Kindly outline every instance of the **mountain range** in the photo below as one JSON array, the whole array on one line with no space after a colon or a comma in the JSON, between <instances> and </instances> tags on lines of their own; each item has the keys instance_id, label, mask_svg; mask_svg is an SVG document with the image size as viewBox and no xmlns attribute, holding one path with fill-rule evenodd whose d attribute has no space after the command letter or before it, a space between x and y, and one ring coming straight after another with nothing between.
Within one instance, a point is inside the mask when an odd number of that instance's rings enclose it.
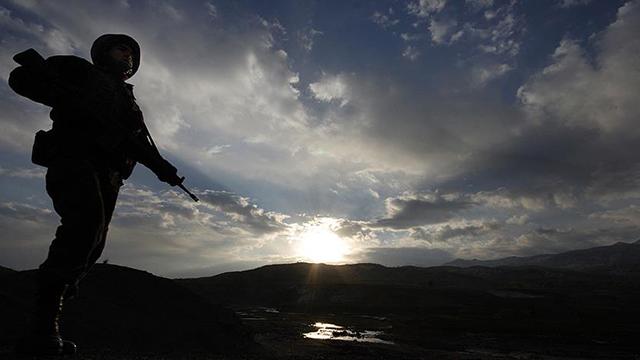
<instances>
[{"instance_id":1,"label":"mountain range","mask_svg":"<svg viewBox=\"0 0 640 360\"><path fill-rule=\"evenodd\" d=\"M586 249L569 251L557 254L545 254L526 257L518 257L514 256L493 260L469 260L459 259L446 263L445 266L467 267L478 266L492 267L505 266L536 266L560 269L587 270L597 270L631 272L640 272L640 239L632 243L619 242L612 245L596 247Z\"/></svg>"}]
</instances>

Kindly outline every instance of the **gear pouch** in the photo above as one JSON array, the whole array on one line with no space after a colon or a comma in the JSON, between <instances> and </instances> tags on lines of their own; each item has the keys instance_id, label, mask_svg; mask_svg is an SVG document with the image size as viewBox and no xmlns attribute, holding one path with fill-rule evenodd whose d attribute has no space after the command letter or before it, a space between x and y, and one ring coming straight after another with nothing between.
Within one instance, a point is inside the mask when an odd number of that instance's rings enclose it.
<instances>
[{"instance_id":1,"label":"gear pouch","mask_svg":"<svg viewBox=\"0 0 640 360\"><path fill-rule=\"evenodd\" d=\"M45 167L48 167L59 151L59 145L56 140L54 131L52 129L47 131L43 130L38 131L35 136L35 139L32 150L32 163Z\"/></svg>"}]
</instances>

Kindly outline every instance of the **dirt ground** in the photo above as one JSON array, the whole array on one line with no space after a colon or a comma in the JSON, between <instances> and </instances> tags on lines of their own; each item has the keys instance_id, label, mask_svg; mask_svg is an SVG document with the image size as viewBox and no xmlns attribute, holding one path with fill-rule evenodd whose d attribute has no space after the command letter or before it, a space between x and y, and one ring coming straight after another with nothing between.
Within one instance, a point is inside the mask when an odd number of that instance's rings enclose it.
<instances>
[{"instance_id":1,"label":"dirt ground","mask_svg":"<svg viewBox=\"0 0 640 360\"><path fill-rule=\"evenodd\" d=\"M152 353L112 352L107 349L81 348L79 354L64 359L93 360L252 360L262 359L285 360L311 359L316 360L351 359L355 360L374 359L394 360L431 359L458 360L485 359L508 360L532 360L623 359L640 360L640 353L635 354L630 350L613 350L607 347L602 348L558 343L557 339L522 339L520 344L517 337L499 337L489 334L466 334L462 336L450 337L445 334L437 336L422 333L406 336L406 327L399 332L399 318L352 314L312 314L280 312L270 308L236 308L236 312L240 315L244 324L252 330L257 348L225 355L198 352L166 353ZM339 337L346 334L351 335L352 340L318 339L307 338L303 335L318 332L318 323L333 324L340 327L332 335ZM10 348L0 348L0 359L15 359ZM377 333L373 340L367 340L366 333Z\"/></svg>"}]
</instances>

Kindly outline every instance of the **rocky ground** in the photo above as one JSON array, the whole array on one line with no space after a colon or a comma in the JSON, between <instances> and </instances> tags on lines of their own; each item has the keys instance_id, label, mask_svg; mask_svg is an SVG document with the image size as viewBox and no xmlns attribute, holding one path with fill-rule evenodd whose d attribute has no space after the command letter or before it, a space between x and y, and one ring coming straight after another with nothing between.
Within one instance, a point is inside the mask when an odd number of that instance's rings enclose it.
<instances>
[{"instance_id":1,"label":"rocky ground","mask_svg":"<svg viewBox=\"0 0 640 360\"><path fill-rule=\"evenodd\" d=\"M328 359L383 359L387 360L404 359L446 359L468 360L472 359L525 360L625 359L636 360L640 358L640 351L630 348L616 348L608 344L598 344L598 339L570 340L562 341L557 338L524 338L515 336L469 333L451 336L445 332L441 335L435 334L417 333L407 337L406 319L399 315L373 316L358 314L314 314L281 312L275 309L263 307L243 307L234 309L244 324L252 331L257 347L227 354L216 354L201 351L159 352L148 351L142 352L111 351L106 348L92 348L82 347L78 355L68 359L91 360L232 360L243 360L272 359L277 360ZM303 334L318 335L318 324L333 324L332 332L321 332L319 336L330 336L330 340L307 338ZM0 359L13 359L11 349L7 346L0 348ZM350 340L335 340L342 337Z\"/></svg>"}]
</instances>

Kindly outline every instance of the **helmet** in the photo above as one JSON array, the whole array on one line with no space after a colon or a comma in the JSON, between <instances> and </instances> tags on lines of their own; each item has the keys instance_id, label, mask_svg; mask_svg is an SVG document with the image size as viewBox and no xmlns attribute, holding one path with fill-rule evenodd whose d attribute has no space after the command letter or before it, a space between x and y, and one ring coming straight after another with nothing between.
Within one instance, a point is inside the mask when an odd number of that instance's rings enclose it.
<instances>
[{"instance_id":1,"label":"helmet","mask_svg":"<svg viewBox=\"0 0 640 360\"><path fill-rule=\"evenodd\" d=\"M120 44L125 44L132 49L133 64L131 72L128 76L129 77L133 76L138 70L140 63L140 48L138 43L130 36L123 34L104 34L97 38L94 42L91 48L91 57L94 64L98 66L109 68L114 65L112 60L108 55L109 50L114 46Z\"/></svg>"}]
</instances>

